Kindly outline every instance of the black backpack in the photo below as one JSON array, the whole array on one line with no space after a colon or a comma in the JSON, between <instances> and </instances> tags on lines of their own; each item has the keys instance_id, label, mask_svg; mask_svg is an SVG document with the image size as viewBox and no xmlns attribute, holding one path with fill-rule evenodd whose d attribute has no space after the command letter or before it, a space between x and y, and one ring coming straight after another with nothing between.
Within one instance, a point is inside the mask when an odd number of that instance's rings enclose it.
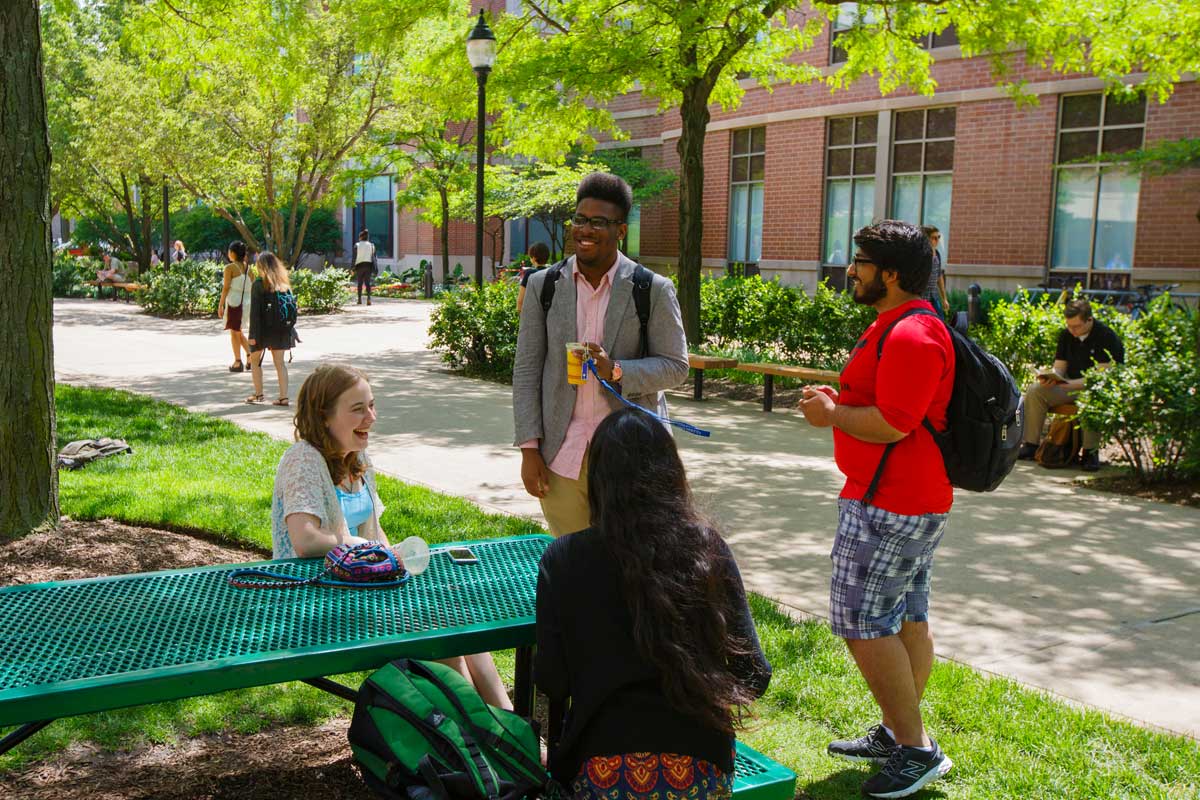
<instances>
[{"instance_id":1,"label":"black backpack","mask_svg":"<svg viewBox=\"0 0 1200 800\"><path fill-rule=\"evenodd\" d=\"M283 332L293 331L296 325L298 309L296 299L291 289L282 291L266 292L264 298L265 305L264 324L268 331Z\"/></svg>"},{"instance_id":2,"label":"black backpack","mask_svg":"<svg viewBox=\"0 0 1200 800\"><path fill-rule=\"evenodd\" d=\"M633 277L633 297L640 325L640 358L644 358L649 354L648 343L648 323L650 315L650 296L654 273L638 262ZM556 285L566 263L564 259L548 269L542 288L540 299L544 320L547 319L555 293Z\"/></svg>"},{"instance_id":3,"label":"black backpack","mask_svg":"<svg viewBox=\"0 0 1200 800\"><path fill-rule=\"evenodd\" d=\"M1022 394L1004 364L958 329L946 326L954 346L956 368L951 397L947 409L947 430L938 432L926 418L922 423L940 449L950 482L955 487L977 492L993 491L1015 466L1022 439L1024 419ZM885 329L877 344L877 358L882 359L884 341L893 328L907 317L918 315L941 317L931 310L917 308L903 313ZM896 443L887 445L864 499L869 501L878 486L888 457Z\"/></svg>"}]
</instances>

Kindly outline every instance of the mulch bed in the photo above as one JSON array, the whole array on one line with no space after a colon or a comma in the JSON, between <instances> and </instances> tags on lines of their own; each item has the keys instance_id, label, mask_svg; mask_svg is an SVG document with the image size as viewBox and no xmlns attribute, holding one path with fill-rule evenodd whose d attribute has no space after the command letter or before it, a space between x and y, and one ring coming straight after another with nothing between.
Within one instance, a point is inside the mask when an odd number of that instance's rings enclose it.
<instances>
[{"instance_id":1,"label":"mulch bed","mask_svg":"<svg viewBox=\"0 0 1200 800\"><path fill-rule=\"evenodd\" d=\"M1080 485L1088 488L1168 503L1200 508L1200 481L1182 481L1145 486L1135 479L1125 475L1103 475L1092 479L1079 481Z\"/></svg>"},{"instance_id":2,"label":"mulch bed","mask_svg":"<svg viewBox=\"0 0 1200 800\"><path fill-rule=\"evenodd\" d=\"M153 798L164 800L291 800L366 800L371 797L351 762L346 735L349 719L337 719L320 726L281 727L253 734L223 734L199 737L172 745L145 745L126 751L110 752L82 743L17 771L0 775L0 798L35 800L114 800L118 798ZM263 559L270 554L223 544L195 536L121 524L108 520L89 522L64 520L61 528L0 545L0 586Z\"/></svg>"}]
</instances>

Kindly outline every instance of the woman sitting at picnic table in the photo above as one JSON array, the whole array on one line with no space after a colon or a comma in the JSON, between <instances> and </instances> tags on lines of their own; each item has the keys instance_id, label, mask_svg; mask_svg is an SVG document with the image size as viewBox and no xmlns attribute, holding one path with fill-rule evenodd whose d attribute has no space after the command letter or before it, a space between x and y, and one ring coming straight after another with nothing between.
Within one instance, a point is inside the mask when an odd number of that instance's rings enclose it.
<instances>
[{"instance_id":1,"label":"woman sitting at picnic table","mask_svg":"<svg viewBox=\"0 0 1200 800\"><path fill-rule=\"evenodd\" d=\"M367 375L357 368L335 364L322 364L305 380L298 395L294 423L296 442L282 455L275 477L271 517L273 559L322 557L340 544L373 541L388 542L380 521L385 508L378 495L374 469L366 450L371 429L377 418L372 390ZM444 660L471 681L485 701L502 709L513 708L490 654L484 653Z\"/></svg>"},{"instance_id":2,"label":"woman sitting at picnic table","mask_svg":"<svg viewBox=\"0 0 1200 800\"><path fill-rule=\"evenodd\" d=\"M588 457L590 528L556 539L542 556L537 587L535 681L552 701L572 700L562 737L550 758L550 772L578 800L624 797L730 798L734 773L734 733L743 708L765 692L772 669L761 652L739 573L730 550L713 525L696 510L674 440L663 424L640 410L625 409L609 415L595 431Z\"/></svg>"}]
</instances>

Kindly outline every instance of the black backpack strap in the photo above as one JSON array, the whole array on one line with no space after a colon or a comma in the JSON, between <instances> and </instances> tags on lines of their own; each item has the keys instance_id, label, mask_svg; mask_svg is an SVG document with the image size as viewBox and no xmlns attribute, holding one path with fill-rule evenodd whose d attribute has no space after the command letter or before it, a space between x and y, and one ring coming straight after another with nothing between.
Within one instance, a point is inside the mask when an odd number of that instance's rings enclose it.
<instances>
[{"instance_id":1,"label":"black backpack strap","mask_svg":"<svg viewBox=\"0 0 1200 800\"><path fill-rule=\"evenodd\" d=\"M934 311L921 308L916 308L905 312L887 326L877 342L877 361L882 358L883 348L884 343L893 328L906 318L917 315L939 317ZM880 481L887 461L892 451L898 442L892 442L887 445L881 457L876 470L866 492L863 497L863 502L868 504L873 497ZM933 428L926 423L932 433Z\"/></svg>"},{"instance_id":2,"label":"black backpack strap","mask_svg":"<svg viewBox=\"0 0 1200 800\"><path fill-rule=\"evenodd\" d=\"M539 298L543 312L544 322L548 316L554 297L557 282L561 276L564 267L566 263L566 259L563 260L554 265L547 270L542 286L541 294Z\"/></svg>"},{"instance_id":3,"label":"black backpack strap","mask_svg":"<svg viewBox=\"0 0 1200 800\"><path fill-rule=\"evenodd\" d=\"M640 326L640 353L639 358L645 358L649 355L648 334L648 324L650 316L651 296L651 291L654 273L641 264L637 262L633 276L633 296Z\"/></svg>"}]
</instances>

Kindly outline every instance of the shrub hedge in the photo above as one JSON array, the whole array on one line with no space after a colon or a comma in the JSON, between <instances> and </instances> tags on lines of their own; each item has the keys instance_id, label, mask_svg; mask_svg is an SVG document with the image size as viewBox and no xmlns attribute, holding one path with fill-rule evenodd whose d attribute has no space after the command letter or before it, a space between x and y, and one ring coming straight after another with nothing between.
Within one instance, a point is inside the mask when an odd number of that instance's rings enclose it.
<instances>
[{"instance_id":1,"label":"shrub hedge","mask_svg":"<svg viewBox=\"0 0 1200 800\"><path fill-rule=\"evenodd\" d=\"M306 269L295 269L290 274L293 290L299 307L305 314L325 314L337 311L351 296L346 284L351 276L347 270L328 267L318 274Z\"/></svg>"},{"instance_id":2,"label":"shrub hedge","mask_svg":"<svg viewBox=\"0 0 1200 800\"><path fill-rule=\"evenodd\" d=\"M196 261L189 259L177 263L156 266L141 277L143 288L136 293L136 300L146 311L154 315L173 318L214 316L217 310L222 284L224 265L208 261Z\"/></svg>"},{"instance_id":3,"label":"shrub hedge","mask_svg":"<svg viewBox=\"0 0 1200 800\"><path fill-rule=\"evenodd\" d=\"M453 368L463 370L469 374L488 376L510 381L515 359L519 319L516 308L518 285L504 282L485 283L481 289L469 286L439 294L429 330L431 348L442 351L442 360Z\"/></svg>"}]
</instances>

